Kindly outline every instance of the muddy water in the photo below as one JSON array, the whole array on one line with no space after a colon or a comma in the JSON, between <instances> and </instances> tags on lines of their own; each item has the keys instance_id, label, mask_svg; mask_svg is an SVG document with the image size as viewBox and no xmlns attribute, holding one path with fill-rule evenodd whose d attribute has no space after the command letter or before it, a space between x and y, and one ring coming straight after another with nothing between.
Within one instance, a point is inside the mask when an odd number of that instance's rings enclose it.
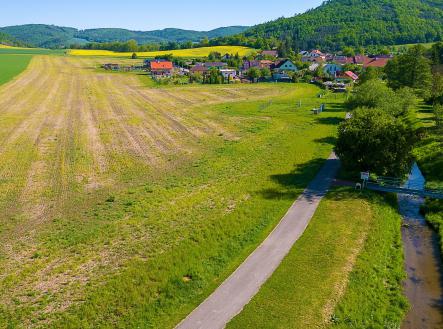
<instances>
[{"instance_id":1,"label":"muddy water","mask_svg":"<svg viewBox=\"0 0 443 329\"><path fill-rule=\"evenodd\" d=\"M404 329L443 329L443 266L438 241L438 237L434 231L427 225L424 218L419 212L420 208L424 201L422 198L399 195L399 206L401 214L404 216L404 224L402 232L405 254L406 271L408 276L404 284L405 293L409 300L411 308L401 328ZM419 188L424 188L425 182L424 178L417 165L415 165L408 183L410 187Z\"/></svg>"}]
</instances>

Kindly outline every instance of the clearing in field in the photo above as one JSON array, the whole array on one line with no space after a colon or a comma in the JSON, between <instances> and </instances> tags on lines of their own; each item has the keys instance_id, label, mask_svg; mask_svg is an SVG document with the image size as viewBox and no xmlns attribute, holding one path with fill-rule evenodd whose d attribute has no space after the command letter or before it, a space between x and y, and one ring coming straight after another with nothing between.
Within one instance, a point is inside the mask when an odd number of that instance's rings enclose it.
<instances>
[{"instance_id":1,"label":"clearing in field","mask_svg":"<svg viewBox=\"0 0 443 329\"><path fill-rule=\"evenodd\" d=\"M0 87L0 280L0 327L35 328L129 327L162 328L173 327L209 294L269 233L320 167L332 148L337 124L344 115L340 107L341 96L316 97L320 90L311 85L275 84L163 87L147 88L136 74L99 72L96 67L110 59L54 56L34 56L26 71L16 79ZM325 101L329 110L318 117L311 114L310 110Z\"/></svg>"},{"instance_id":2,"label":"clearing in field","mask_svg":"<svg viewBox=\"0 0 443 329\"><path fill-rule=\"evenodd\" d=\"M239 56L246 56L250 55L256 51L251 48L239 46L215 46L213 47L207 47L187 49L173 50L165 51L143 52L136 52L139 57L153 57L171 54L175 57L187 57L191 58L206 57L212 52L218 52L222 54L239 54ZM131 57L132 52L128 53L122 52L116 52L105 50L89 50L77 49L75 50L70 50L68 54L75 56L96 56L119 57Z\"/></svg>"}]
</instances>

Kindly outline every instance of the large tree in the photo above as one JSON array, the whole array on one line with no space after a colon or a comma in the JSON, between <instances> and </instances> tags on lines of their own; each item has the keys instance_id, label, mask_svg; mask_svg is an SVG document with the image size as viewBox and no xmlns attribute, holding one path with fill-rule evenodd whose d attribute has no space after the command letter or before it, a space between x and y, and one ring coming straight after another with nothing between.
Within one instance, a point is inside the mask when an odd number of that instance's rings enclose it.
<instances>
[{"instance_id":1,"label":"large tree","mask_svg":"<svg viewBox=\"0 0 443 329\"><path fill-rule=\"evenodd\" d=\"M412 47L404 54L396 57L388 63L385 69L388 81L388 85L394 89L398 89L402 87L408 87L414 89L419 96L426 98L430 96L432 84L432 80L431 61L425 56L426 50L423 46L419 45Z\"/></svg>"},{"instance_id":2,"label":"large tree","mask_svg":"<svg viewBox=\"0 0 443 329\"><path fill-rule=\"evenodd\" d=\"M377 79L373 79L366 82L357 87L354 94L349 99L347 102L347 106L352 110L358 108L376 108L384 110L387 113L397 118L405 118L409 116L409 111L416 103L416 98L413 90L407 87L403 87L395 91L390 88L382 81Z\"/></svg>"},{"instance_id":3,"label":"large tree","mask_svg":"<svg viewBox=\"0 0 443 329\"><path fill-rule=\"evenodd\" d=\"M340 158L345 168L351 172L368 171L381 175L385 175L398 177L404 174L409 170L412 160L412 150L414 143L415 135L412 129L402 121L395 118L391 115L380 109L371 109L363 108L354 111L352 118L342 123L339 128L339 136L336 148L336 153Z\"/></svg>"}]
</instances>

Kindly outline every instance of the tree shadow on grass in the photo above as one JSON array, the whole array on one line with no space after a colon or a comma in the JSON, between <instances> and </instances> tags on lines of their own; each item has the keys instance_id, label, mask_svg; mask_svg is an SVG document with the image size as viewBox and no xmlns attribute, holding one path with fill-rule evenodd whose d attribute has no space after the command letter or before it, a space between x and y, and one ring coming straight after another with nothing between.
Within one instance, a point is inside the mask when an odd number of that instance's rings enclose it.
<instances>
[{"instance_id":1,"label":"tree shadow on grass","mask_svg":"<svg viewBox=\"0 0 443 329\"><path fill-rule=\"evenodd\" d=\"M328 125L332 125L336 126L340 124L343 120L342 118L332 117L320 117L316 119L316 122L319 124Z\"/></svg>"},{"instance_id":2,"label":"tree shadow on grass","mask_svg":"<svg viewBox=\"0 0 443 329\"><path fill-rule=\"evenodd\" d=\"M305 189L321 168L325 164L325 159L317 158L309 161L303 164L297 165L290 173L284 174L272 175L270 176L271 180L279 185L278 187L265 189L258 192L264 199L279 199L284 200L289 199L293 199Z\"/></svg>"},{"instance_id":3,"label":"tree shadow on grass","mask_svg":"<svg viewBox=\"0 0 443 329\"><path fill-rule=\"evenodd\" d=\"M314 142L321 144L328 144L333 145L335 146L337 142L337 137L329 136L330 137L326 137L314 140Z\"/></svg>"},{"instance_id":4,"label":"tree shadow on grass","mask_svg":"<svg viewBox=\"0 0 443 329\"><path fill-rule=\"evenodd\" d=\"M340 112L345 112L345 108L343 104L344 103L327 103L326 106L326 112L331 112L335 113Z\"/></svg>"}]
</instances>

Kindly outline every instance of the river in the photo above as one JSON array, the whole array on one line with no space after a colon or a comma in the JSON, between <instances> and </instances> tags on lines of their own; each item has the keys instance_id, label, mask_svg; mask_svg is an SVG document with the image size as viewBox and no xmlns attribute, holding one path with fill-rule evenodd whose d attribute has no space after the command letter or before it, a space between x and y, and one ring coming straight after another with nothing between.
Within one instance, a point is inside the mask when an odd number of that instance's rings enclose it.
<instances>
[{"instance_id":1,"label":"river","mask_svg":"<svg viewBox=\"0 0 443 329\"><path fill-rule=\"evenodd\" d=\"M437 234L428 226L424 218L420 213L420 207L425 202L423 198L399 195L399 206L400 212L404 218L404 222L402 230L402 236L404 245L405 259L405 263L407 274L407 278L404 283L404 291L410 302L411 308L407 315L401 328L404 329L443 329L443 267L438 238ZM416 188L425 188L425 180L418 166L415 164L407 184Z\"/></svg>"}]
</instances>

